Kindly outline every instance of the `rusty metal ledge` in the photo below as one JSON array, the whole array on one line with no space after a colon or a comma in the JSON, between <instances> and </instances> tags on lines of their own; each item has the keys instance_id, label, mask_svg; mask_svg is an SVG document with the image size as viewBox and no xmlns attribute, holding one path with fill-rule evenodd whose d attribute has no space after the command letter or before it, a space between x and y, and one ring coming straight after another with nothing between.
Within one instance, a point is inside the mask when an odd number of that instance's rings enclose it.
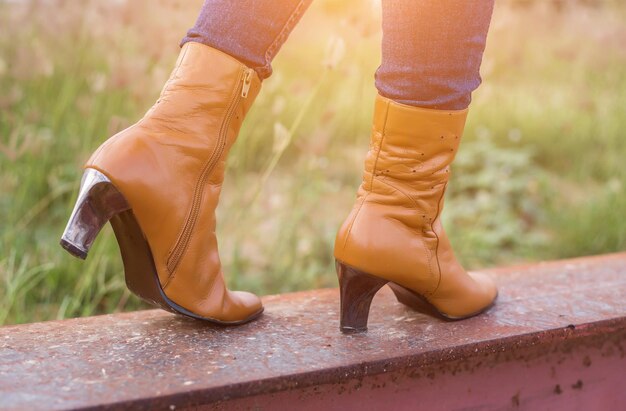
<instances>
[{"instance_id":1,"label":"rusty metal ledge","mask_svg":"<svg viewBox=\"0 0 626 411\"><path fill-rule=\"evenodd\" d=\"M368 334L344 336L338 332L338 290L318 290L265 297L266 312L260 320L243 326L227 328L207 325L156 310L5 327L0 328L0 409L172 409L201 406L207 409L260 406L248 400L255 397L264 398L264 405L286 393L303 393L323 387L327 395L340 395L350 386L386 376L396 384L404 378L432 379L438 376L478 372L507 364L510 369L521 363L538 364L545 356L561 356L555 363L561 364L568 353L598 352L597 358L611 359L607 364L626 368L624 345L626 340L626 253L488 270L498 278L500 295L496 306L484 315L458 322L446 322L416 313L397 303L386 289L374 299ZM322 398L319 390L316 397L309 393L306 398Z\"/></svg>"}]
</instances>

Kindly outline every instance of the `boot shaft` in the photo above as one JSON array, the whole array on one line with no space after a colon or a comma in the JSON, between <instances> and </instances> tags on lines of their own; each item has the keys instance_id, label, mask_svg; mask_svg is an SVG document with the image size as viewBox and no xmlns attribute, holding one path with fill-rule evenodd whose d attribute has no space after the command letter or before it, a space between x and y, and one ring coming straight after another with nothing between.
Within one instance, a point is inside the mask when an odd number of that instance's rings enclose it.
<instances>
[{"instance_id":1,"label":"boot shaft","mask_svg":"<svg viewBox=\"0 0 626 411\"><path fill-rule=\"evenodd\" d=\"M361 190L363 194L367 192L380 195L383 202L388 190L383 185L390 185L414 198L429 198L431 202L437 200L449 178L450 166L454 159L459 146L468 110L446 111L419 108L396 103L379 95L376 99L370 147L365 163L365 168Z\"/></svg>"}]
</instances>

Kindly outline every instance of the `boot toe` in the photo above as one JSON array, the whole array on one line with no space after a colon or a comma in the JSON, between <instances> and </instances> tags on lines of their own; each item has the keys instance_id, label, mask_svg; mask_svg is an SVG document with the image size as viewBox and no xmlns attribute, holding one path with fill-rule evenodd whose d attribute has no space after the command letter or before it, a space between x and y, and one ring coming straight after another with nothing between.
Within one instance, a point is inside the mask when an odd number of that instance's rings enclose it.
<instances>
[{"instance_id":1,"label":"boot toe","mask_svg":"<svg viewBox=\"0 0 626 411\"><path fill-rule=\"evenodd\" d=\"M256 295L252 293L243 291L232 291L231 293L233 302L235 303L233 309L234 313L234 317L240 318L239 322L244 322L256 318L263 310L263 305L261 299Z\"/></svg>"},{"instance_id":2,"label":"boot toe","mask_svg":"<svg viewBox=\"0 0 626 411\"><path fill-rule=\"evenodd\" d=\"M492 276L486 273L482 272L467 272L477 284L482 298L481 299L485 308L490 306L495 300L497 296L498 292L497 287L495 281Z\"/></svg>"}]
</instances>

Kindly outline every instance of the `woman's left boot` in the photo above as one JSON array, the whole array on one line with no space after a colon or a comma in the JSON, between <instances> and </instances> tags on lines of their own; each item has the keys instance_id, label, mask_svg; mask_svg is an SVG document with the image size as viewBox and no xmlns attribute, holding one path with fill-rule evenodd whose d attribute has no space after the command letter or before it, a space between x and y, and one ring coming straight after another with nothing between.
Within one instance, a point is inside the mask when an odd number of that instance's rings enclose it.
<instances>
[{"instance_id":1,"label":"woman's left boot","mask_svg":"<svg viewBox=\"0 0 626 411\"><path fill-rule=\"evenodd\" d=\"M497 295L497 289L492 279L485 274L476 272L468 273L456 259L440 220L451 165L458 149L468 110L449 111L419 108L400 104L379 95L376 99L370 148L365 164L365 170L355 206L337 234L334 251L341 290L341 328L344 332L365 331L371 300L380 288L389 283L400 302L418 310L436 314L449 319L463 319L480 313L492 305Z\"/></svg>"},{"instance_id":2,"label":"woman's left boot","mask_svg":"<svg viewBox=\"0 0 626 411\"><path fill-rule=\"evenodd\" d=\"M198 43L189 42L184 45L174 70L156 103L138 123L110 138L88 160L76 206L61 240L63 247L76 256L84 258L102 226L110 220L120 247L128 288L145 300L170 311L221 324L240 324L255 318L263 311L261 300L251 293L228 290L225 285L217 246L215 213L223 181L227 153L237 136L244 118L260 89L261 83L255 71L225 53Z\"/></svg>"}]
</instances>

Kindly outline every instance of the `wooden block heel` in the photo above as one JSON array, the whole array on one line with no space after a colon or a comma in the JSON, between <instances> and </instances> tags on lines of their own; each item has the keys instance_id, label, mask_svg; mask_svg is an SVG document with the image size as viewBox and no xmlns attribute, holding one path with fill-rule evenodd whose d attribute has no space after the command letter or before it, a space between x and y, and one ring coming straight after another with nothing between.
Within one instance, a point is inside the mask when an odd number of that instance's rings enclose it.
<instances>
[{"instance_id":1,"label":"wooden block heel","mask_svg":"<svg viewBox=\"0 0 626 411\"><path fill-rule=\"evenodd\" d=\"M452 316L441 311L422 295L391 281L386 280L357 269L336 260L336 266L340 288L340 328L343 333L367 332L367 325L370 307L374 296L384 285L388 285L394 293L398 301L418 312L449 321L456 321L475 316L485 311L494 304L487 306L463 316Z\"/></svg>"},{"instance_id":2,"label":"wooden block heel","mask_svg":"<svg viewBox=\"0 0 626 411\"><path fill-rule=\"evenodd\" d=\"M349 266L337 260L336 265L340 288L340 330L344 333L348 333L363 332L367 330L367 325L371 301L375 295L388 281L371 275Z\"/></svg>"}]
</instances>

